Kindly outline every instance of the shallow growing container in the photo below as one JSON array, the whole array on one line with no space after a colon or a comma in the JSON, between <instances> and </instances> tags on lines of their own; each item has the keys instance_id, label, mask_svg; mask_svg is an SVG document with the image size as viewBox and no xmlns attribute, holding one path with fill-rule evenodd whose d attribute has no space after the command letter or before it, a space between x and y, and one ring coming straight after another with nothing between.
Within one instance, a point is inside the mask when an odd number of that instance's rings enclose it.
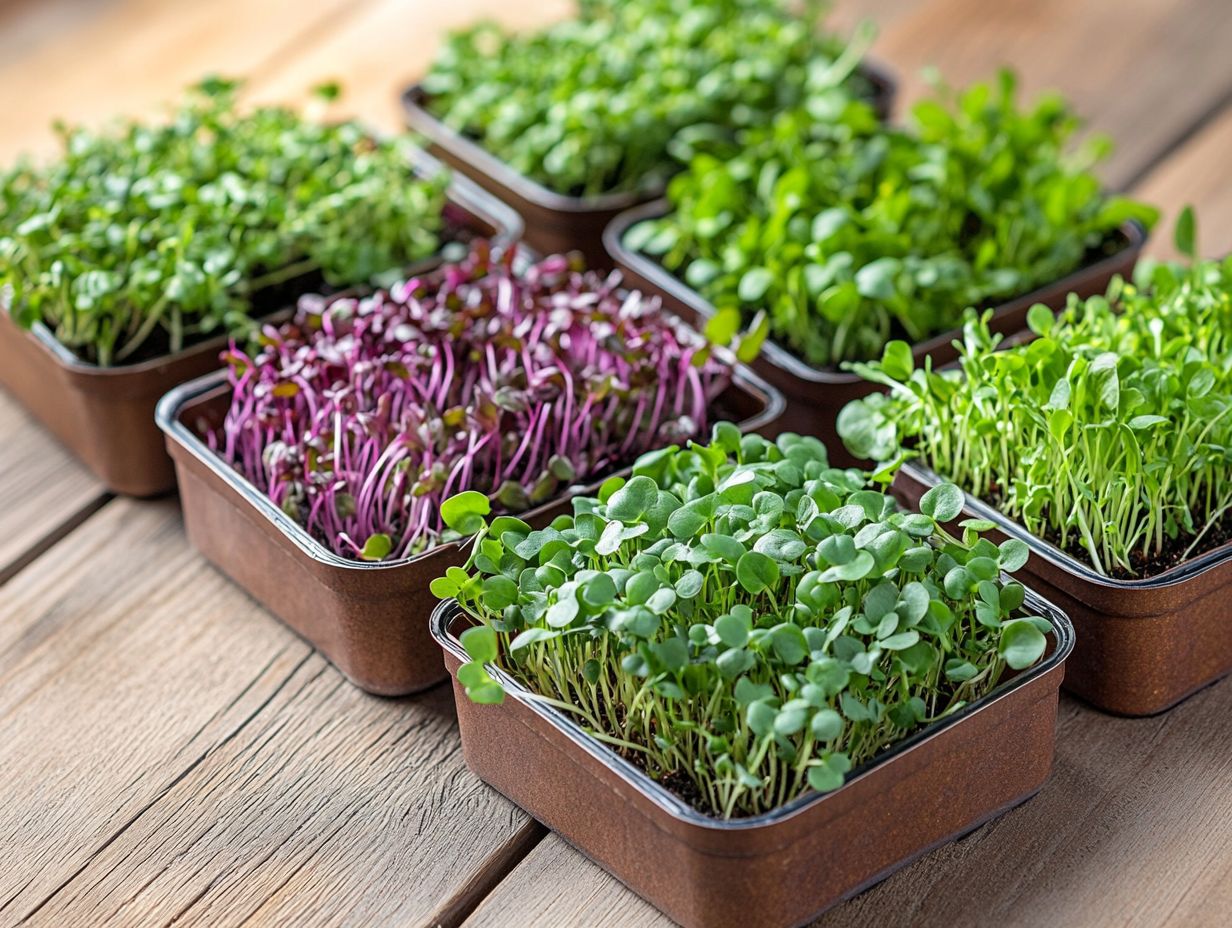
<instances>
[{"instance_id":1,"label":"shallow growing container","mask_svg":"<svg viewBox=\"0 0 1232 928\"><path fill-rule=\"evenodd\" d=\"M1232 672L1232 542L1146 579L1120 580L1101 576L1088 565L1036 535L988 504L966 493L965 516L992 520L1001 536L1022 539L1032 554L1019 576L1024 583L1046 595L1071 617L1078 640L1064 680L1066 689L1099 708L1118 715L1145 716L1165 711L1196 691ZM915 505L924 492L943 480L919 463L907 463L897 473L892 492L907 505Z\"/></svg>"},{"instance_id":2,"label":"shallow growing container","mask_svg":"<svg viewBox=\"0 0 1232 928\"><path fill-rule=\"evenodd\" d=\"M1074 634L1064 614L1029 592L1026 608L1051 620L1056 630L1049 653L1040 664L1005 681L989 695L902 742L852 774L842 788L826 795L810 793L772 812L727 822L697 811L497 669L489 668L507 691L502 705L474 705L456 680L457 668L468 659L457 637L469 622L455 602L443 602L433 614L432 629L453 675L464 758L476 774L686 928L777 928L805 924L833 905L862 891L926 852L968 832L1031 797L1046 781L1052 765L1059 688Z\"/></svg>"},{"instance_id":3,"label":"shallow growing container","mask_svg":"<svg viewBox=\"0 0 1232 928\"><path fill-rule=\"evenodd\" d=\"M767 341L752 367L785 395L788 404L783 427L822 438L836 463L852 465L857 461L846 452L836 430L836 416L848 402L883 389L846 370L814 368L775 342ZM1129 221L1120 229L1113 253L1095 257L1074 273L1021 297L997 306L989 326L995 332L1010 335L1026 329L1026 315L1031 306L1041 302L1057 311L1064 307L1069 293L1085 297L1103 293L1114 275L1130 276L1148 237L1144 226ZM665 216L671 208L663 199L629 210L612 221L605 234L605 244L628 285L660 297L665 307L696 326L703 326L716 310L703 296L653 258L624 246L625 233L636 223ZM961 338L961 329L955 329L912 346L917 365L929 356L938 367L959 357L952 341Z\"/></svg>"},{"instance_id":4,"label":"shallow growing container","mask_svg":"<svg viewBox=\"0 0 1232 928\"><path fill-rule=\"evenodd\" d=\"M427 139L429 151L517 211L526 222L525 239L528 245L544 254L580 251L591 267L610 267L613 261L604 246L604 230L614 217L634 206L662 196L662 187L641 192L628 192L582 197L558 193L514 170L495 153L448 126L430 111L430 98L417 83L403 92L402 101L407 125ZM859 69L873 87L872 103L882 119L887 118L893 106L895 86L892 76L877 64L865 61Z\"/></svg>"},{"instance_id":5,"label":"shallow growing container","mask_svg":"<svg viewBox=\"0 0 1232 928\"><path fill-rule=\"evenodd\" d=\"M39 321L27 332L17 325L5 307L0 307L0 383L111 491L138 497L157 496L175 488L175 472L154 419L155 406L169 388L219 368L219 356L229 342L225 335L205 340L174 354L132 364L104 368L83 360L57 341L52 331ZM449 189L446 213L450 226L469 237L488 237L499 243L513 242L521 234L521 221L514 212L465 179L455 178ZM319 289L319 277L311 276L298 285L259 295L259 307L275 315L300 293ZM417 151L411 166L418 176L428 176L442 169L436 159Z\"/></svg>"},{"instance_id":6,"label":"shallow growing container","mask_svg":"<svg viewBox=\"0 0 1232 928\"><path fill-rule=\"evenodd\" d=\"M371 693L389 696L410 694L440 682L447 675L430 636L427 619L436 600L428 586L450 566L461 566L467 558L464 542L451 542L399 562L370 563L347 559L328 550L213 451L199 438L205 429L220 425L229 407L231 391L224 371L218 371L172 390L158 405L157 419L176 467L187 532L192 544L231 579L324 654L354 684ZM767 429L782 414L782 398L747 369L738 369L734 381L718 399L715 412L737 421L745 432ZM597 491L599 480L519 515L533 525L544 526L557 516L571 511L570 496Z\"/></svg>"}]
</instances>

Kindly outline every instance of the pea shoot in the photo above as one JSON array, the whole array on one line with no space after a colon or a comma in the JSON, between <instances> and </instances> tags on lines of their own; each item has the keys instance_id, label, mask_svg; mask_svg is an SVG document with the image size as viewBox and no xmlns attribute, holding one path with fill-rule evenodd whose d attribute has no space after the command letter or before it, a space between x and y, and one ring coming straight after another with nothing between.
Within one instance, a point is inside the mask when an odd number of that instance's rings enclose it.
<instances>
[{"instance_id":1,"label":"pea shoot","mask_svg":"<svg viewBox=\"0 0 1232 928\"><path fill-rule=\"evenodd\" d=\"M908 128L882 126L868 107L853 101L838 109L814 99L734 137L698 143L688 169L669 184L670 213L630 228L624 245L656 257L718 308L769 312L770 338L819 369L876 357L891 339L919 342L957 327L967 306L983 307L1015 298L1078 270L1088 259L1118 245L1117 229L1128 219L1153 224L1156 211L1128 199L1106 195L1091 169L1110 149L1098 138L1075 153L1068 148L1078 123L1061 97L1047 96L1028 109L1017 105L1014 75L1004 71L996 84L976 84L960 94L945 91L916 105Z\"/></svg>"}]
</instances>

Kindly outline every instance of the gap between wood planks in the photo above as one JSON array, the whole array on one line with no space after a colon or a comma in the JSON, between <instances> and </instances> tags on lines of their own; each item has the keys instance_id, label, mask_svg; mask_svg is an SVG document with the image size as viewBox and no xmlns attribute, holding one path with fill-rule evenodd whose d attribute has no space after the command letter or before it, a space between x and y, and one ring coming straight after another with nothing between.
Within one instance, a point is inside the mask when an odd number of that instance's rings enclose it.
<instances>
[{"instance_id":1,"label":"gap between wood planks","mask_svg":"<svg viewBox=\"0 0 1232 928\"><path fill-rule=\"evenodd\" d=\"M61 520L36 539L24 550L6 564L0 566L0 588L31 563L45 550L57 544L115 497L110 493L102 492L97 496L83 503L74 511L63 514Z\"/></svg>"},{"instance_id":2,"label":"gap between wood planks","mask_svg":"<svg viewBox=\"0 0 1232 928\"><path fill-rule=\"evenodd\" d=\"M303 655L271 681L269 674L284 652L274 654L228 702L182 741L190 748L207 729L221 721L261 683L265 692L222 736L204 740L205 746L189 756L175 758L178 767L167 765L159 771L169 779L158 791L115 827L69 872L34 905L25 912L17 924L38 923L40 916L104 854L150 813L164 803L202 764L242 736L268 709L312 659L318 663L317 675L336 675L314 649L306 649ZM441 928L454 928L462 924L507 875L519 864L547 834L545 828L529 818L512 836L469 872L460 886L435 911L428 923ZM171 501L128 501L103 495L65 518L7 568L3 580L15 577L45 554L50 559L63 558L74 543L74 533L117 506L146 509L167 506ZM0 712L0 721L22 708L39 691L36 686ZM0 919L29 886L28 882L0 903ZM185 912L209 893L211 887L205 886L182 907ZM17 667L39 658L36 652L19 658ZM338 688L351 686L338 678ZM109 624L126 621L122 615ZM266 620L274 624L278 620L266 615ZM440 692L426 699L441 699ZM54 678L43 682L55 685Z\"/></svg>"},{"instance_id":3,"label":"gap between wood planks","mask_svg":"<svg viewBox=\"0 0 1232 928\"><path fill-rule=\"evenodd\" d=\"M246 919L333 924L376 910L392 923L456 925L545 834L542 829L472 777L462 765L450 691L442 686L405 702L365 696L343 680L316 652L259 609L189 549L172 502L115 500L49 551L0 596L1 722L6 746L0 764L25 756L35 769L9 767L10 803L0 813L0 828L13 859L0 894L0 923L163 923L174 914L181 924L239 923ZM65 716L81 697L96 703ZM95 783L88 785L88 771L100 762ZM111 582L127 568L127 584Z\"/></svg>"}]
</instances>

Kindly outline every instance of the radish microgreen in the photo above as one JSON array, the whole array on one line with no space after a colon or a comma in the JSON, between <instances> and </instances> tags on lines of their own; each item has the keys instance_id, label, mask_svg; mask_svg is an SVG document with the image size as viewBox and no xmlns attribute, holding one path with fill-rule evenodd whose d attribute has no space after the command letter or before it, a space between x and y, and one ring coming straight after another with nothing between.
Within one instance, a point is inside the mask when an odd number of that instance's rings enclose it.
<instances>
[{"instance_id":1,"label":"radish microgreen","mask_svg":"<svg viewBox=\"0 0 1232 928\"><path fill-rule=\"evenodd\" d=\"M554 256L515 272L513 255L494 256L485 243L477 243L466 258L362 299L304 298L292 323L264 329L254 355L236 347L226 353L233 396L223 427L207 437L223 457L329 549L340 555L371 561L397 560L481 528L490 511L517 512L548 501L572 486L623 466L648 449L705 434L709 406L730 382L731 357L660 311L659 302L619 290L619 276L583 271L570 257Z\"/></svg>"},{"instance_id":2,"label":"radish microgreen","mask_svg":"<svg viewBox=\"0 0 1232 928\"><path fill-rule=\"evenodd\" d=\"M771 442L719 422L709 443L644 455L628 481L609 480L596 497L574 499L574 512L537 531L510 516L492 520L477 534L467 569L454 568L432 585L438 597L456 599L475 623L460 639L470 659L457 676L475 702L500 702L505 694L489 665L500 667L541 701L567 714L593 737L631 758L656 779L689 780L699 809L724 818L753 815L781 806L808 790L836 790L849 772L912 733L990 692L1007 666L1022 670L1042 659L1050 623L1023 611L1024 589L1000 577L1002 567L1022 567L1027 547L1016 540L996 546L969 523L958 540L937 526L958 516L964 497L954 486L941 486L925 495L916 514L899 510L892 499L871 488L861 471L830 468L821 442L788 433Z\"/></svg>"}]
</instances>

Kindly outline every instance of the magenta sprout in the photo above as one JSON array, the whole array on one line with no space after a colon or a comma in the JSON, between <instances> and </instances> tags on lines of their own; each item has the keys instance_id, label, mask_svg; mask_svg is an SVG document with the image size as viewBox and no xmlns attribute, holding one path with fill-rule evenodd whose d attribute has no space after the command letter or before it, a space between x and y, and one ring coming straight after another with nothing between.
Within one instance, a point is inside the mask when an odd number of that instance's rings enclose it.
<instances>
[{"instance_id":1,"label":"magenta sprout","mask_svg":"<svg viewBox=\"0 0 1232 928\"><path fill-rule=\"evenodd\" d=\"M323 544L341 556L398 559L424 551L449 536L440 516L440 502L465 489L486 493L496 511L516 513L556 497L569 485L599 479L646 451L707 433L707 408L731 381L731 365L700 336L663 311L658 300L620 289L620 275L582 270L573 257L552 256L516 272L513 252L498 255L482 241L462 260L361 299L304 297L292 322L263 329L259 350L252 356L234 346L225 354L234 397L222 427L207 438L218 453ZM368 539L386 536L390 544L368 547Z\"/></svg>"}]
</instances>

